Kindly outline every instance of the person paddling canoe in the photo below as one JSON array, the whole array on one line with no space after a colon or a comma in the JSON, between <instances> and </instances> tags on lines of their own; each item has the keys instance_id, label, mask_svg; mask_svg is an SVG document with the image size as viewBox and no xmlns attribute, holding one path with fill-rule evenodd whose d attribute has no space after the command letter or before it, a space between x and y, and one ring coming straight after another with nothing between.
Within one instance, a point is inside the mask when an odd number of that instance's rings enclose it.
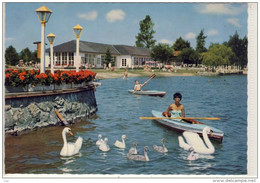
<instances>
[{"instance_id":1,"label":"person paddling canoe","mask_svg":"<svg viewBox=\"0 0 260 183\"><path fill-rule=\"evenodd\" d=\"M139 84L139 81L137 80L135 80L135 84L134 89L135 93L137 91L141 91L141 89L143 86L143 84Z\"/></svg>"},{"instance_id":2,"label":"person paddling canoe","mask_svg":"<svg viewBox=\"0 0 260 183\"><path fill-rule=\"evenodd\" d=\"M157 75L153 74L149 79L142 84L141 83L140 85L138 80L135 80L134 92L139 91L141 91L141 88L144 86L152 79Z\"/></svg>"},{"instance_id":3,"label":"person paddling canoe","mask_svg":"<svg viewBox=\"0 0 260 183\"><path fill-rule=\"evenodd\" d=\"M185 114L184 107L180 102L182 98L182 95L178 92L173 95L173 98L175 102L169 106L165 112L163 112L163 115L166 117L185 117Z\"/></svg>"}]
</instances>

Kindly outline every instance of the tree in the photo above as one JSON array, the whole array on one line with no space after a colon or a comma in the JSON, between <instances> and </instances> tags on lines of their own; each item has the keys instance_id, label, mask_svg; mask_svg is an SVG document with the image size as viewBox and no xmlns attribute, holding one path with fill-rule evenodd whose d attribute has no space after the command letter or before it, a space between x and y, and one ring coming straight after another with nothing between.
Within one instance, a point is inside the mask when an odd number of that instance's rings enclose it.
<instances>
[{"instance_id":1,"label":"tree","mask_svg":"<svg viewBox=\"0 0 260 183\"><path fill-rule=\"evenodd\" d=\"M196 46L196 50L198 53L202 53L207 51L207 49L205 47L205 39L208 37L204 35L204 29L202 29L200 33L196 38L197 42Z\"/></svg>"},{"instance_id":2,"label":"tree","mask_svg":"<svg viewBox=\"0 0 260 183\"><path fill-rule=\"evenodd\" d=\"M231 64L236 64L242 67L243 69L247 64L248 60L247 59L247 49L248 41L246 36L242 39L240 39L238 34L237 31L236 31L234 35L229 37L231 38L229 40L227 43L227 46L231 47L234 54L232 58L231 59Z\"/></svg>"},{"instance_id":3,"label":"tree","mask_svg":"<svg viewBox=\"0 0 260 183\"><path fill-rule=\"evenodd\" d=\"M112 57L109 47L106 51L105 60L105 64L109 65L107 64L111 63L112 65Z\"/></svg>"},{"instance_id":4,"label":"tree","mask_svg":"<svg viewBox=\"0 0 260 183\"><path fill-rule=\"evenodd\" d=\"M32 59L32 54L28 47L26 48L21 51L21 56L19 57L23 60L24 64L29 63Z\"/></svg>"},{"instance_id":5,"label":"tree","mask_svg":"<svg viewBox=\"0 0 260 183\"><path fill-rule=\"evenodd\" d=\"M155 45L156 41L156 40L152 39L154 38L153 34L156 32L153 29L154 24L151 19L149 15L146 15L145 19L139 22L140 28L140 32L136 37L136 46L142 48L151 48Z\"/></svg>"},{"instance_id":6,"label":"tree","mask_svg":"<svg viewBox=\"0 0 260 183\"><path fill-rule=\"evenodd\" d=\"M184 41L186 40L182 39L182 37L180 37L177 39L176 40L172 47L175 51L180 51L184 49L185 48L190 48L190 42L188 41Z\"/></svg>"},{"instance_id":7,"label":"tree","mask_svg":"<svg viewBox=\"0 0 260 183\"><path fill-rule=\"evenodd\" d=\"M167 63L165 64L169 63L173 56L173 51L168 44L164 44L160 43L159 44L153 47L151 51L151 55L149 56L155 60L157 60L162 63Z\"/></svg>"},{"instance_id":8,"label":"tree","mask_svg":"<svg viewBox=\"0 0 260 183\"><path fill-rule=\"evenodd\" d=\"M192 48L184 48L181 52L177 57L177 61L182 62L185 64L196 64L197 66L198 62L198 59L199 57L197 52Z\"/></svg>"},{"instance_id":9,"label":"tree","mask_svg":"<svg viewBox=\"0 0 260 183\"><path fill-rule=\"evenodd\" d=\"M224 65L228 65L230 64L230 60L234 54L231 48L224 45L216 44L211 44L208 51L207 52L201 53L202 60L202 64L206 65L207 66L211 66L214 68L218 66Z\"/></svg>"},{"instance_id":10,"label":"tree","mask_svg":"<svg viewBox=\"0 0 260 183\"><path fill-rule=\"evenodd\" d=\"M11 65L17 65L19 62L19 56L15 48L11 45L11 46L8 47L5 52L5 60L6 64Z\"/></svg>"}]
</instances>

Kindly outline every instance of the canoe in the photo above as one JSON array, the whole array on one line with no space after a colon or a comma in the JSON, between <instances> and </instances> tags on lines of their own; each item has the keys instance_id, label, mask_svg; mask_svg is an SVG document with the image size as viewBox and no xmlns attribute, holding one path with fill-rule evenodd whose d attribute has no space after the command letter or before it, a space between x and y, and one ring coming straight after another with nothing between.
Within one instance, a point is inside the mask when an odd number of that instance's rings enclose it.
<instances>
[{"instance_id":1,"label":"canoe","mask_svg":"<svg viewBox=\"0 0 260 183\"><path fill-rule=\"evenodd\" d=\"M103 83L97 82L91 82L96 86L101 86L102 84Z\"/></svg>"},{"instance_id":2,"label":"canoe","mask_svg":"<svg viewBox=\"0 0 260 183\"><path fill-rule=\"evenodd\" d=\"M180 132L189 131L197 133L201 136L202 136L202 132L204 127L209 125L207 125L198 121L193 120L194 122L194 123L174 120L172 119L156 119L156 121L162 125L171 129L175 131ZM208 136L210 139L222 142L223 140L224 132L214 127L209 126L213 132L213 133L212 137L209 133ZM162 114L162 112L158 111L152 110L152 115L155 117L164 117Z\"/></svg>"},{"instance_id":3,"label":"canoe","mask_svg":"<svg viewBox=\"0 0 260 183\"><path fill-rule=\"evenodd\" d=\"M143 95L154 96L158 96L162 97L167 93L163 91L151 90L143 90L134 92L134 90L128 90L129 93L132 93L138 95Z\"/></svg>"}]
</instances>

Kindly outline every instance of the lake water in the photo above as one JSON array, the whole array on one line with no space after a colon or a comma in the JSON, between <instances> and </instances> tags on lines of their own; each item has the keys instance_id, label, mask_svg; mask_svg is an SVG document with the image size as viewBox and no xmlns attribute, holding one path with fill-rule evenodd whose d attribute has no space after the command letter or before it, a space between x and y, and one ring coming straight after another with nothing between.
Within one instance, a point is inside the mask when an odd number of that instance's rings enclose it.
<instances>
[{"instance_id":1,"label":"lake water","mask_svg":"<svg viewBox=\"0 0 260 183\"><path fill-rule=\"evenodd\" d=\"M128 174L147 175L151 174L176 175L242 175L247 174L247 76L236 75L237 76L199 77L201 76L183 77L156 77L147 84L143 89L154 89L168 92L164 97L138 96L128 93L127 89L132 89L134 85L134 80L138 79L141 83L149 79L144 77L134 78L130 78L127 80L122 80L122 78L101 80L102 85L97 88L96 97L98 108L97 117L92 119L84 120L71 126L74 136L67 136L68 141L75 141L78 136L82 136L84 140L80 154L68 158L60 157L59 153L63 145L61 134L64 127L60 126L44 128L30 133L26 135L9 137L5 138L5 173L40 174L112 174ZM201 121L225 132L223 143L212 142L215 147L215 151L214 155L202 157L195 161L190 161L186 160L189 153L179 147L177 138L181 134L168 129L151 120L140 120L139 116L151 116L151 110L165 111L169 105L173 103L172 94L179 91L183 96L181 103L184 104L186 116L211 117L220 117L221 121ZM142 155L144 146L148 146L150 150L148 154L150 162L137 162L128 160L126 156L129 149L134 141L138 142L138 150ZM111 149L110 151L105 153L100 151L95 144L99 133L108 138L108 143ZM161 145L160 140L163 138L167 139L165 144L169 151L167 154L160 154L155 152L152 147L154 144ZM127 137L125 150L118 149L112 144L121 137L124 133Z\"/></svg>"}]
</instances>

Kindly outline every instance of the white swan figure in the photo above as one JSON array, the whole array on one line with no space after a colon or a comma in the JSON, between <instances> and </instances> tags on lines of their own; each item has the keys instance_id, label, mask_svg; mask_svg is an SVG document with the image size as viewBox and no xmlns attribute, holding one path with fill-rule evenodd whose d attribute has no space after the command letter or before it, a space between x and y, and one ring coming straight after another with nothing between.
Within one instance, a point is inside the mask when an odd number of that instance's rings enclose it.
<instances>
[{"instance_id":1,"label":"white swan figure","mask_svg":"<svg viewBox=\"0 0 260 183\"><path fill-rule=\"evenodd\" d=\"M98 136L98 140L96 141L96 145L99 146L104 142L102 138L102 135L100 133Z\"/></svg>"},{"instance_id":2,"label":"white swan figure","mask_svg":"<svg viewBox=\"0 0 260 183\"><path fill-rule=\"evenodd\" d=\"M138 154L138 152L136 148L137 144L137 142L134 142L132 147L129 149L128 154Z\"/></svg>"},{"instance_id":3,"label":"white swan figure","mask_svg":"<svg viewBox=\"0 0 260 183\"><path fill-rule=\"evenodd\" d=\"M187 144L183 141L184 144L180 145L180 147L183 146L187 147L190 146L195 150L193 151L202 154L212 154L215 152L215 148L214 147L210 141L208 135L208 133L211 133L211 131L210 127L206 126L204 128L202 133L205 144L204 143L202 139L201 139L197 133L186 131L183 134L183 135L187 142Z\"/></svg>"},{"instance_id":4,"label":"white swan figure","mask_svg":"<svg viewBox=\"0 0 260 183\"><path fill-rule=\"evenodd\" d=\"M192 148L189 144L185 143L185 142L182 136L178 136L179 146L185 150L187 150L187 151L191 149L189 148Z\"/></svg>"},{"instance_id":5,"label":"white swan figure","mask_svg":"<svg viewBox=\"0 0 260 183\"><path fill-rule=\"evenodd\" d=\"M125 144L125 140L123 140L127 138L126 135L122 135L122 142L121 142L117 140L116 141L114 144L116 147L123 149L125 149L126 145Z\"/></svg>"},{"instance_id":6,"label":"white swan figure","mask_svg":"<svg viewBox=\"0 0 260 183\"><path fill-rule=\"evenodd\" d=\"M110 147L107 145L108 139L109 138L105 138L103 142L104 143L101 143L100 147L99 145L99 150L106 152L110 150Z\"/></svg>"},{"instance_id":7,"label":"white swan figure","mask_svg":"<svg viewBox=\"0 0 260 183\"><path fill-rule=\"evenodd\" d=\"M81 148L83 140L81 137L78 137L78 138L75 143L68 143L66 137L66 133L68 133L72 135L74 134L72 133L70 128L66 127L65 127L62 132L62 136L64 143L63 148L61 150L60 155L63 156L71 156L77 154Z\"/></svg>"},{"instance_id":8,"label":"white swan figure","mask_svg":"<svg viewBox=\"0 0 260 183\"><path fill-rule=\"evenodd\" d=\"M199 158L199 154L193 152L195 151L193 149L192 151L187 158L187 160L197 160Z\"/></svg>"},{"instance_id":9,"label":"white swan figure","mask_svg":"<svg viewBox=\"0 0 260 183\"><path fill-rule=\"evenodd\" d=\"M147 151L149 150L148 146L145 146L144 149L144 155L139 155L127 154L127 158L131 160L138 161L149 161L149 156L148 158Z\"/></svg>"},{"instance_id":10,"label":"white swan figure","mask_svg":"<svg viewBox=\"0 0 260 183\"><path fill-rule=\"evenodd\" d=\"M164 142L165 144L165 139L163 139L165 138L161 139L162 146L153 145L153 149L158 152L161 153L167 153L168 151L167 147L166 149Z\"/></svg>"}]
</instances>

